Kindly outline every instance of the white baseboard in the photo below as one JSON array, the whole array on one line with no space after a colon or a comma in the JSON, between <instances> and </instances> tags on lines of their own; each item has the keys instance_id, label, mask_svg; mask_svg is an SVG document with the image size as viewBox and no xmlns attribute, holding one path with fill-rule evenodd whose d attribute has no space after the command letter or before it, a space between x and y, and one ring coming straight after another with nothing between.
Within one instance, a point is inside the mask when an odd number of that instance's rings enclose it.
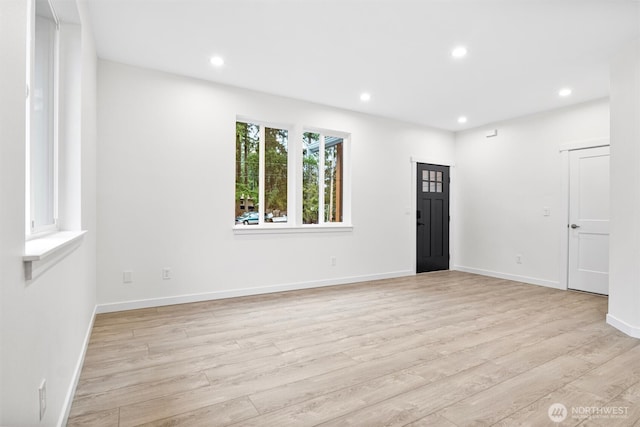
<instances>
[{"instance_id":1,"label":"white baseboard","mask_svg":"<svg viewBox=\"0 0 640 427\"><path fill-rule=\"evenodd\" d=\"M451 269L454 270L497 278L541 286L563 290L567 290L559 282L536 278L491 271L456 265Z\"/></svg>"},{"instance_id":2,"label":"white baseboard","mask_svg":"<svg viewBox=\"0 0 640 427\"><path fill-rule=\"evenodd\" d=\"M77 361L71 383L64 400L63 409L57 424L58 427L62 427L67 425L67 423L76 389L79 381L86 353L90 339L93 327L97 312L97 306L95 306L86 332L80 355Z\"/></svg>"},{"instance_id":3,"label":"white baseboard","mask_svg":"<svg viewBox=\"0 0 640 427\"><path fill-rule=\"evenodd\" d=\"M611 314L609 312L606 316L606 320L608 324L628 335L634 338L640 338L640 326L635 326L631 325L626 322L619 319Z\"/></svg>"},{"instance_id":4,"label":"white baseboard","mask_svg":"<svg viewBox=\"0 0 640 427\"><path fill-rule=\"evenodd\" d=\"M105 313L178 304L197 302L220 299L263 294L322 287L329 286L334 286L367 281L395 278L415 275L415 272L410 270L399 271L368 275L343 277L343 278L286 284L282 285L276 285L211 292L196 294L181 295L166 297L101 304L97 305L97 313Z\"/></svg>"}]
</instances>

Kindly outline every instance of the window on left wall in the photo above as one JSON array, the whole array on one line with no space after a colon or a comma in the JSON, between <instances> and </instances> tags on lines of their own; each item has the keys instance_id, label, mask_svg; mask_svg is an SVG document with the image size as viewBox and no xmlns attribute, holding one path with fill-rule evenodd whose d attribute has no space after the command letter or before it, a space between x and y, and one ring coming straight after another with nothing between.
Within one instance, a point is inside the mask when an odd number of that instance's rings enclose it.
<instances>
[{"instance_id":1,"label":"window on left wall","mask_svg":"<svg viewBox=\"0 0 640 427\"><path fill-rule=\"evenodd\" d=\"M48 0L35 0L32 4L32 23L30 31L30 64L28 68L27 136L27 150L26 234L32 236L57 230L57 168L58 96L57 92L59 27L55 12Z\"/></svg>"}]
</instances>

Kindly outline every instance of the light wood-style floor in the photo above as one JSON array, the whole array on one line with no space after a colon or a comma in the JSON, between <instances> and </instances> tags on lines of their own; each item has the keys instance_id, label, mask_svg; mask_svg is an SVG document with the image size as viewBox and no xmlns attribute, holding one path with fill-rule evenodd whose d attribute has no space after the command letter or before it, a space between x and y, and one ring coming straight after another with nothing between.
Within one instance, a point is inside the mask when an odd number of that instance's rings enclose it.
<instances>
[{"instance_id":1,"label":"light wood-style floor","mask_svg":"<svg viewBox=\"0 0 640 427\"><path fill-rule=\"evenodd\" d=\"M98 315L69 419L69 426L316 426L388 426L551 425L620 426L640 425L640 343L605 324L607 298L551 289L458 272L438 272L403 278L350 285ZM577 419L571 413L584 407L618 408L619 418ZM547 411L553 403L565 404L569 417L561 424L552 423Z\"/></svg>"}]
</instances>

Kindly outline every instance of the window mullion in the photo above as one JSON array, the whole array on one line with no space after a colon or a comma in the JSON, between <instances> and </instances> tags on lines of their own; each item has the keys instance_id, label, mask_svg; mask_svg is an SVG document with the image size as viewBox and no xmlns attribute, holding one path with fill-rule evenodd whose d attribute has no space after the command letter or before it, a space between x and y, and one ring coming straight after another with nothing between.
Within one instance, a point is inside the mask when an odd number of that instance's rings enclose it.
<instances>
[{"instance_id":1,"label":"window mullion","mask_svg":"<svg viewBox=\"0 0 640 427\"><path fill-rule=\"evenodd\" d=\"M265 126L260 124L259 131L259 180L258 213L258 225L264 225L265 193L265 150L266 146L265 141Z\"/></svg>"},{"instance_id":2,"label":"window mullion","mask_svg":"<svg viewBox=\"0 0 640 427\"><path fill-rule=\"evenodd\" d=\"M319 193L318 220L318 224L325 224L325 217L324 210L325 202L324 198L325 192L324 190L325 180L324 174L325 170L325 136L322 132L319 136L319 156L318 189Z\"/></svg>"},{"instance_id":3,"label":"window mullion","mask_svg":"<svg viewBox=\"0 0 640 427\"><path fill-rule=\"evenodd\" d=\"M290 129L287 176L288 188L288 205L287 210L288 216L288 220L292 226L296 226L302 223L302 217L303 167L302 168L303 157L302 153L303 147L302 139L303 133L299 126L294 126Z\"/></svg>"}]
</instances>

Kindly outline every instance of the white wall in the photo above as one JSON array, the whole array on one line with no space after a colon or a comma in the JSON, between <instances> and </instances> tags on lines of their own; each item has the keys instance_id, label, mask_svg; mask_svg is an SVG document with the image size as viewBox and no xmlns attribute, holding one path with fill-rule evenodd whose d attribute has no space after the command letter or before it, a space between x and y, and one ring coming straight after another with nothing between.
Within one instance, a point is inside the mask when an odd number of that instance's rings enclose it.
<instances>
[{"instance_id":1,"label":"white wall","mask_svg":"<svg viewBox=\"0 0 640 427\"><path fill-rule=\"evenodd\" d=\"M611 227L610 250L610 289L608 322L630 335L640 338L640 119L640 39L623 48L613 60L611 66Z\"/></svg>"},{"instance_id":2,"label":"white wall","mask_svg":"<svg viewBox=\"0 0 640 427\"><path fill-rule=\"evenodd\" d=\"M561 143L609 137L609 113L607 100L602 100L506 121L456 134L456 215L454 219L455 241L454 265L457 269L554 287L562 287L561 275L567 274L561 264L561 236L567 226L562 214L567 201L562 191L563 169L559 148ZM498 137L485 138L488 129L498 129ZM550 207L551 216L543 216L544 207ZM522 264L515 263L517 254L522 255Z\"/></svg>"},{"instance_id":3,"label":"white wall","mask_svg":"<svg viewBox=\"0 0 640 427\"><path fill-rule=\"evenodd\" d=\"M99 61L98 235L98 302L107 310L342 282L408 274L413 274L414 248L411 243L415 225L411 209L413 199L410 157L437 158L453 161L453 134L370 116L105 61ZM235 130L236 115L279 123L304 125L352 133L353 231L327 234L237 235L233 234ZM172 267L174 279L161 281L162 267ZM133 284L122 284L123 270L133 270ZM330 256L337 256L337 266L330 267Z\"/></svg>"},{"instance_id":4,"label":"white wall","mask_svg":"<svg viewBox=\"0 0 640 427\"><path fill-rule=\"evenodd\" d=\"M0 335L0 426L59 425L63 423L74 386L95 306L95 184L91 182L95 161L95 84L96 56L90 31L84 27L80 33L75 25L65 28L80 38L80 59L82 63L82 95L76 93L76 108L81 114L75 124L81 137L83 187L69 183L70 190L80 202L81 215L80 226L89 231L81 246L33 281L25 283L22 258L24 247L25 211L25 83L27 2L20 0L2 0L0 4L0 49L2 56L0 87L0 194ZM43 421L39 421L38 388L42 379L47 379L47 410Z\"/></svg>"}]
</instances>

